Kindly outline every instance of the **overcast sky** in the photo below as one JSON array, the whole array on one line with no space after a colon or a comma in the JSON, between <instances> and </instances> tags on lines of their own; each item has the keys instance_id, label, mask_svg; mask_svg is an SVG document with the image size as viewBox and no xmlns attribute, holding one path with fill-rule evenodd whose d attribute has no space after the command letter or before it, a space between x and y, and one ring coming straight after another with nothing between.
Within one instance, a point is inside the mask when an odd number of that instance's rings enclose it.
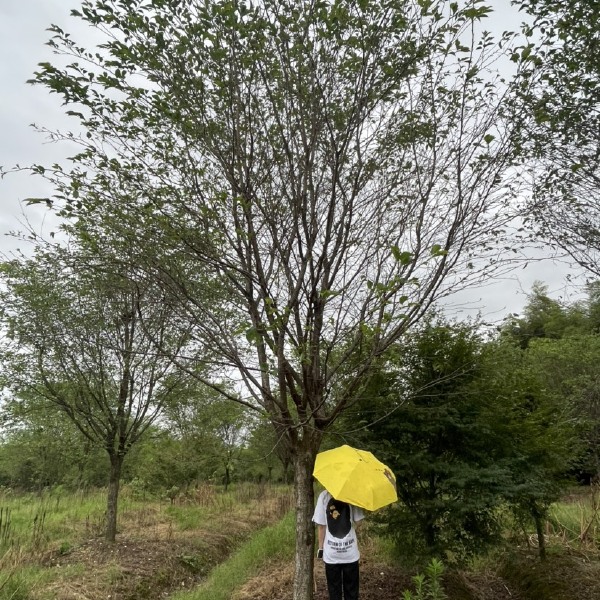
<instances>
[{"instance_id":1,"label":"overcast sky","mask_svg":"<svg viewBox=\"0 0 600 600\"><path fill-rule=\"evenodd\" d=\"M76 0L0 0L0 164L6 168L16 164L26 165L35 163L50 164L63 161L68 154L67 148L47 143L43 135L35 132L30 124L35 123L49 128L73 126L71 122L63 116L59 98L40 87L25 84L32 76L38 63L52 60L51 50L45 45L51 34L45 29L53 23L72 33L78 41L89 39L89 34L78 20L69 17L70 9L80 6ZM527 269L517 268L508 278L462 294L453 300L453 306L464 314L480 311L485 318L496 322L509 312L519 312L526 301L526 296L535 280L541 280L548 284L553 297L573 300L581 289L567 283L566 276L578 274L563 263L553 261L532 264ZM48 196L51 192L41 179L21 174L8 176L0 182L0 252L7 253L22 245L6 234L11 231L24 229L23 223L28 220L34 230L47 234L57 226L51 214L43 208L23 207L23 200L28 197ZM499 32L516 27L522 18L510 8L510 0L489 0L496 11L489 20L489 29Z\"/></svg>"}]
</instances>

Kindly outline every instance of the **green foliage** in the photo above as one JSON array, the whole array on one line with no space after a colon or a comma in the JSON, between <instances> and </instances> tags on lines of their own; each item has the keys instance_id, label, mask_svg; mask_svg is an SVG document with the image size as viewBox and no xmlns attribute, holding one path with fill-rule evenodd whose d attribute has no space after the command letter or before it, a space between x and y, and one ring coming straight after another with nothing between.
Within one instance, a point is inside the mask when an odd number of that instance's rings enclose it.
<instances>
[{"instance_id":1,"label":"green foliage","mask_svg":"<svg viewBox=\"0 0 600 600\"><path fill-rule=\"evenodd\" d=\"M461 286L498 268L496 245L513 206L510 186L516 149L510 132L519 124L504 112L509 92L491 66L505 49L476 25L491 12L481 0L454 3L450 12L446 0L402 1L223 0L123 1L86 0L74 16L110 35L96 48L86 48L56 25L49 46L70 58L65 67L42 62L33 81L58 94L84 134L77 138L81 146L70 167L33 168L52 182L55 192L48 201L62 217L72 219L66 229L78 239L86 239L95 256L115 258L160 287L157 304L175 313L175 338L182 336L188 348L206 350L201 359L167 346L156 355L176 358L189 374L214 386L224 374L237 374L246 406L269 418L285 461L294 456L300 491L306 494L314 458L325 431L354 400L379 356L423 318L432 302L449 291L446 282ZM298 519L298 567L309 589L310 540L313 534L307 509ZM481 269L464 269L464 260L477 255ZM219 391L230 400L243 400L223 387ZM230 462L222 466L226 482L231 477Z\"/></svg>"},{"instance_id":2,"label":"green foliage","mask_svg":"<svg viewBox=\"0 0 600 600\"><path fill-rule=\"evenodd\" d=\"M521 318L514 316L507 318L502 328L502 333L517 341L522 348L527 348L532 339L539 338L557 339L577 333L588 333L592 325L585 310L579 305L566 306L548 296L548 287L540 282L535 282L530 293Z\"/></svg>"},{"instance_id":3,"label":"green foliage","mask_svg":"<svg viewBox=\"0 0 600 600\"><path fill-rule=\"evenodd\" d=\"M364 399L352 416L356 443L373 450L396 473L399 502L386 511L386 531L395 540L397 549L410 562L433 555L451 563L460 563L500 540L502 511L509 505L523 518L542 523L552 502L558 498L565 478L579 454L580 442L573 404L551 389L545 376L545 368L534 348L535 344L526 351L502 339L484 343L469 324L449 324L439 320L430 322L421 331L393 350L384 368L374 374ZM356 418L369 429L356 428ZM553 345L554 340L540 340Z\"/></svg>"},{"instance_id":4,"label":"green foliage","mask_svg":"<svg viewBox=\"0 0 600 600\"><path fill-rule=\"evenodd\" d=\"M389 509L387 530L396 542L398 550L411 561L432 555L456 562L478 551L498 538L499 530L495 514L509 480L507 468L494 444L494 440L503 436L496 423L502 410L495 400L470 387L482 372L482 343L469 325L451 325L439 321L429 323L418 333L396 348L387 369L373 378L369 392L376 398L364 403L356 416L361 422L370 423L368 431L359 436L361 443L370 448L396 472L398 493L401 503Z\"/></svg>"},{"instance_id":5,"label":"green foliage","mask_svg":"<svg viewBox=\"0 0 600 600\"><path fill-rule=\"evenodd\" d=\"M415 592L403 591L402 600L445 600L447 596L443 588L442 578L445 568L442 562L434 558L430 562L425 569L424 574L419 574L413 577L415 588Z\"/></svg>"},{"instance_id":6,"label":"green foliage","mask_svg":"<svg viewBox=\"0 0 600 600\"><path fill-rule=\"evenodd\" d=\"M502 335L517 342L522 348L528 348L527 357L529 367L548 395L552 396L557 407L570 411L579 441L573 449L576 458L581 457L579 465L575 459L574 468L578 469L582 478L589 480L596 477L600 467L599 449L597 442L598 436L597 379L595 366L598 362L597 316L598 310L597 284L589 284L587 301L569 305L560 303L548 297L547 287L536 283L531 293L522 318L508 320L502 329Z\"/></svg>"},{"instance_id":7,"label":"green foliage","mask_svg":"<svg viewBox=\"0 0 600 600\"><path fill-rule=\"evenodd\" d=\"M600 14L598 3L581 0L518 0L517 4L529 13L530 19L524 30L529 39L515 59L521 67L520 100L516 108L522 126L519 135L524 150L525 166L534 176L535 185L531 199L527 204L528 220L536 232L570 255L582 267L597 277L600 273L598 260L600 251L598 186L599 176L597 154L600 126L600 112L597 100L600 92L600 68L598 62L598 25Z\"/></svg>"}]
</instances>

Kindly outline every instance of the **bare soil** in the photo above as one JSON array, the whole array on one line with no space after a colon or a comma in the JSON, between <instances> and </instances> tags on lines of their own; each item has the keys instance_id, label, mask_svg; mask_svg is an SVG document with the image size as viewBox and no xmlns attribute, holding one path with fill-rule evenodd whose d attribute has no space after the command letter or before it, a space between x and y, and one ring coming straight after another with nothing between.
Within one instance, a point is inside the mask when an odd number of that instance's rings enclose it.
<instances>
[{"instance_id":1,"label":"bare soil","mask_svg":"<svg viewBox=\"0 0 600 600\"><path fill-rule=\"evenodd\" d=\"M403 591L414 589L411 574L364 557L361 560L361 575L360 596L361 600L401 600ZM460 573L451 573L445 579L444 584L450 600L522 600L521 596L503 580L496 576L482 574L477 576ZM271 566L246 583L232 600L292 600L293 564L278 564ZM328 600L324 569L322 563L315 566L315 600Z\"/></svg>"}]
</instances>

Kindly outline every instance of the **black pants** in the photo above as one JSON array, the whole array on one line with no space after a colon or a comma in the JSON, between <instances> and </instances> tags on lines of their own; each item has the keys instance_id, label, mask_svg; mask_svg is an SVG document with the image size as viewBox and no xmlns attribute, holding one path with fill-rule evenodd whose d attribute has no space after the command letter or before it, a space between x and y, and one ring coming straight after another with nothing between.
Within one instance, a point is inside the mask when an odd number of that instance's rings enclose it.
<instances>
[{"instance_id":1,"label":"black pants","mask_svg":"<svg viewBox=\"0 0 600 600\"><path fill-rule=\"evenodd\" d=\"M345 564L331 564L325 563L325 569L330 600L358 600L359 596L359 561Z\"/></svg>"}]
</instances>

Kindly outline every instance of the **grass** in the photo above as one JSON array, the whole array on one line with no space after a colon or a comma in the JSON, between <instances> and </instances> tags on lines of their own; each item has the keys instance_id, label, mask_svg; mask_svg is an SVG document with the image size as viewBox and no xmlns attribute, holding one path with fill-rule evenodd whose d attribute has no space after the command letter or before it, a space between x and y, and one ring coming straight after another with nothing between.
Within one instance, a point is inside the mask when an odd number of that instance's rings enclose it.
<instances>
[{"instance_id":1,"label":"grass","mask_svg":"<svg viewBox=\"0 0 600 600\"><path fill-rule=\"evenodd\" d=\"M270 573L291 577L293 568L294 528L290 489L246 485L232 486L228 491L207 485L179 495L172 504L168 498L141 499L125 485L121 498L119 513L119 533L116 545L106 545L102 540L106 493L102 490L87 494L69 494L63 490L37 495L14 496L0 492L0 600L72 600L83 597L98 600L111 596L139 600L156 598L158 593L173 592L172 600L229 600L240 594L247 599L257 592L256 585L265 583L265 594L272 583ZM540 564L535 547L535 537L530 530L525 536L516 529L507 538L511 544L473 562L464 573L455 574L450 599L488 598L469 591L506 583L524 600L582 598L569 582L574 578L589 592L588 597L600 597L600 564L597 498L578 489L552 508L547 528L548 564ZM361 529L361 548L371 562L389 566L389 573L409 573L396 562L394 548L389 540L376 537L377 529L367 521ZM562 597L547 590L552 586ZM398 585L398 599L403 588Z\"/></svg>"},{"instance_id":2,"label":"grass","mask_svg":"<svg viewBox=\"0 0 600 600\"><path fill-rule=\"evenodd\" d=\"M64 490L18 495L0 489L0 600L62 600L78 598L103 599L110 597L126 597L131 600L156 597L157 590L171 590L182 585L194 586L255 532L279 519L290 510L292 497L288 486L233 485L227 492L215 486L205 485L180 494L172 501L167 498L141 499L134 489L124 486L120 498L117 543L112 545L103 542L106 490L70 494ZM266 533L262 543L267 547L270 533ZM251 552L259 556L261 550L256 546Z\"/></svg>"},{"instance_id":3,"label":"grass","mask_svg":"<svg viewBox=\"0 0 600 600\"><path fill-rule=\"evenodd\" d=\"M599 532L598 528L600 512L600 497L598 489L586 494L574 493L565 501L554 504L549 513L548 523L551 534L562 538L563 542L570 545L576 543L595 543L599 538Z\"/></svg>"},{"instance_id":4,"label":"grass","mask_svg":"<svg viewBox=\"0 0 600 600\"><path fill-rule=\"evenodd\" d=\"M227 560L216 567L211 573L206 581L196 590L189 592L180 592L173 596L172 600L230 600L234 591L264 566L274 559L292 559L293 553L294 528L295 518L291 512L284 519L275 525L266 528L257 533Z\"/></svg>"}]
</instances>

